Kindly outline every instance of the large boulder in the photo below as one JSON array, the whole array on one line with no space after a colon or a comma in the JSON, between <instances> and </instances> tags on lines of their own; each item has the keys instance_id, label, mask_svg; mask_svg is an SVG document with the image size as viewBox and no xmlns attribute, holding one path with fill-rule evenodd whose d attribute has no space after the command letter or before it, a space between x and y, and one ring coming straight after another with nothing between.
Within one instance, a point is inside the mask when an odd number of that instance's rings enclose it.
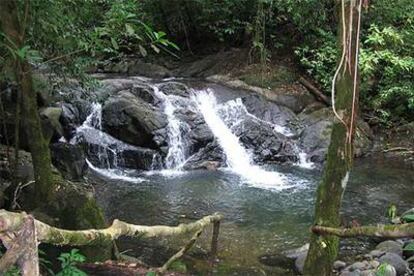
<instances>
[{"instance_id":1,"label":"large boulder","mask_svg":"<svg viewBox=\"0 0 414 276\"><path fill-rule=\"evenodd\" d=\"M255 161L259 163L272 162L286 162L290 161L293 162L297 161L297 155L293 141L292 141L284 135L278 132L271 126L263 122L247 116L234 130L234 132L239 138L244 147L253 152Z\"/></svg>"},{"instance_id":2,"label":"large boulder","mask_svg":"<svg viewBox=\"0 0 414 276\"><path fill-rule=\"evenodd\" d=\"M299 147L305 149L306 153L310 156L310 160L314 162L321 163L325 161L327 151L330 143L332 127L334 120L334 115L330 108L321 108L315 110L311 109L308 113L306 110L299 115L300 123L302 126L302 130L300 134ZM371 142L372 133L367 123L360 119L358 119L355 137L355 154L357 157L362 156L369 151L372 146L372 140Z\"/></svg>"},{"instance_id":3,"label":"large boulder","mask_svg":"<svg viewBox=\"0 0 414 276\"><path fill-rule=\"evenodd\" d=\"M284 106L276 104L265 99L261 96L255 95L250 95L242 98L243 104L245 105L248 112L260 119L282 127L290 127L290 124L298 120L297 119L296 116L292 110Z\"/></svg>"},{"instance_id":4,"label":"large boulder","mask_svg":"<svg viewBox=\"0 0 414 276\"><path fill-rule=\"evenodd\" d=\"M130 145L116 139L107 134L93 128L84 128L79 134L78 141L85 145L87 158L94 166L106 168L115 168L119 167L131 169L144 170L152 170L153 160L158 160L160 157L157 151L151 149Z\"/></svg>"},{"instance_id":5,"label":"large boulder","mask_svg":"<svg viewBox=\"0 0 414 276\"><path fill-rule=\"evenodd\" d=\"M50 145L51 151L52 163L60 172L65 179L77 181L82 179L87 170L87 165L84 152L82 146L65 143L55 143Z\"/></svg>"},{"instance_id":6,"label":"large boulder","mask_svg":"<svg viewBox=\"0 0 414 276\"><path fill-rule=\"evenodd\" d=\"M397 273L397 275L405 275L409 268L408 269L408 264L404 259L403 261L402 257L397 254L393 253L386 253L386 254L379 258L379 262L383 264L385 263L390 265L394 267Z\"/></svg>"},{"instance_id":7,"label":"large boulder","mask_svg":"<svg viewBox=\"0 0 414 276\"><path fill-rule=\"evenodd\" d=\"M111 135L118 139L133 145L155 149L160 147L162 142L154 138L157 131L166 127L167 123L167 119L161 110L153 106L142 99L127 91L120 91L117 95L110 98L105 104L102 111L102 128Z\"/></svg>"}]
</instances>

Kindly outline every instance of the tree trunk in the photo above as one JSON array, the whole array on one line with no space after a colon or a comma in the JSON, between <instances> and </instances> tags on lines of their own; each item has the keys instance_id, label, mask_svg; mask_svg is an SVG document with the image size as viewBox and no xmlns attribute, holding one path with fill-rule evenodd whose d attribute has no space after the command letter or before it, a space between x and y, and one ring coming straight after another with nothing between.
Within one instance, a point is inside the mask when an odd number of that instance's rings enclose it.
<instances>
[{"instance_id":1,"label":"tree trunk","mask_svg":"<svg viewBox=\"0 0 414 276\"><path fill-rule=\"evenodd\" d=\"M41 121L39 116L36 96L32 86L32 80L31 67L26 58L16 57L15 76L19 86L19 93L22 93L22 109L24 117L23 123L27 134L29 146L31 152L34 170L36 197L36 203L41 204L45 204L53 199L54 191L54 186L51 163L51 159L48 144L43 135ZM24 46L24 32L25 26L20 26L18 15L17 1L0 1L0 19L4 33L5 33L15 45L8 45L17 50Z\"/></svg>"},{"instance_id":2,"label":"tree trunk","mask_svg":"<svg viewBox=\"0 0 414 276\"><path fill-rule=\"evenodd\" d=\"M322 179L317 190L317 197L315 205L315 226L338 227L340 223L339 213L343 194L347 184L353 159L353 138L355 130L355 121L358 96L358 72L357 65L360 18L361 0L341 0L340 5L340 20L339 43L342 50L342 56L333 80L332 101L336 119L333 125L330 144L327 155L327 160ZM333 263L337 257L339 241L337 237L332 235L320 236L314 233L311 237L311 242L304 269L305 275L331 275Z\"/></svg>"}]
</instances>

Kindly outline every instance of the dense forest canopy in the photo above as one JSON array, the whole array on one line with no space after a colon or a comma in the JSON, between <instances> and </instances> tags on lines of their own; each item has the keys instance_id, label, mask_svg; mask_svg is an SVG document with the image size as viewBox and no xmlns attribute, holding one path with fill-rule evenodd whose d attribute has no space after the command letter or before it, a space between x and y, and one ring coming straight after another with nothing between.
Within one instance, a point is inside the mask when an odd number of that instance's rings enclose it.
<instances>
[{"instance_id":1,"label":"dense forest canopy","mask_svg":"<svg viewBox=\"0 0 414 276\"><path fill-rule=\"evenodd\" d=\"M338 51L336 45L337 19L334 1L305 0L301 1L287 0L224 1L206 0L180 1L147 1L127 0L121 1L99 0L78 1L74 0L62 1L28 1L30 12L27 19L24 13L26 1L19 1L27 30L27 44L21 51L30 56L35 63L43 62L60 57L55 63L60 64L65 63L72 73L80 73L85 67L104 59L116 59L130 54L146 56L161 52L178 57L188 50L221 46L225 47L238 46L251 47L261 62L266 62L282 53L291 52L305 72L316 80L324 91L329 94L334 67L338 59ZM361 38L362 43L360 60L362 83L362 106L372 124L380 123L386 124L408 120L414 116L413 58L414 48L414 7L410 0L387 1L383 0L366 1ZM2 47L2 51L5 55L8 50ZM6 38L2 35L3 43Z\"/></svg>"}]
</instances>

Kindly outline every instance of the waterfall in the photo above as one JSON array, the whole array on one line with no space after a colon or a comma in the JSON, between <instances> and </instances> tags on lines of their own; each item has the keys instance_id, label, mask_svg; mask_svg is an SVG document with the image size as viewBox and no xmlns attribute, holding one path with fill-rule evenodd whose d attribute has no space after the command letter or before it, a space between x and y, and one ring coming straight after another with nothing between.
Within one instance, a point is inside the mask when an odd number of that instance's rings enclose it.
<instances>
[{"instance_id":1,"label":"waterfall","mask_svg":"<svg viewBox=\"0 0 414 276\"><path fill-rule=\"evenodd\" d=\"M294 136L290 129L284 126L272 123L261 119L250 113L247 109L243 103L241 98L237 98L229 101L224 105L219 108L219 112L221 116L225 121L228 126L229 124L231 128L236 126L244 120L244 117L249 117L256 121L269 125L275 131L286 136Z\"/></svg>"},{"instance_id":2,"label":"waterfall","mask_svg":"<svg viewBox=\"0 0 414 276\"><path fill-rule=\"evenodd\" d=\"M175 111L178 109L174 103L174 98L179 96L171 95L165 95L163 92L159 91L158 86L153 87L155 95L159 97L162 100L164 107L163 113L167 116L168 123L167 127L168 135L168 143L169 147L167 155L165 159L165 168L168 170L180 170L184 164L186 160L186 155L185 151L186 147L185 139L183 137L183 129L188 127L185 123L180 120L175 116Z\"/></svg>"},{"instance_id":3,"label":"waterfall","mask_svg":"<svg viewBox=\"0 0 414 276\"><path fill-rule=\"evenodd\" d=\"M100 168L94 165L87 158L86 161L90 169L110 179L127 181L137 183L144 181L144 179L130 175L134 171L121 169L122 161L119 155L120 151L130 148L131 146L120 141L102 131L102 105L98 103L91 103L91 111L83 123L76 130L75 136L71 139L70 143L74 144L78 143L82 136L87 136L89 140L94 142L99 148L97 153L98 161L104 168Z\"/></svg>"},{"instance_id":4,"label":"waterfall","mask_svg":"<svg viewBox=\"0 0 414 276\"><path fill-rule=\"evenodd\" d=\"M194 99L207 124L217 139L226 156L228 167L235 173L239 175L247 181L248 183L259 186L270 186L274 188L285 186L285 178L277 172L271 171L267 171L254 164L250 155L241 144L237 136L233 134L222 118L219 116L217 103L215 97L210 89L206 91L195 91ZM227 113L227 120L230 120L229 116L231 117L230 113ZM237 122L237 119L233 118L233 122Z\"/></svg>"}]
</instances>

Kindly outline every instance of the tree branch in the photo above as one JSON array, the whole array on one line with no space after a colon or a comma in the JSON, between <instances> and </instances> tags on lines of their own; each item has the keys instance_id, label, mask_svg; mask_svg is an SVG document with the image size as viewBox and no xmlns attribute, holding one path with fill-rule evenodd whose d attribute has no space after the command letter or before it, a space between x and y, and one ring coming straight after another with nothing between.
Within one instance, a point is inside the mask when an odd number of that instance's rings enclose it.
<instances>
[{"instance_id":1,"label":"tree branch","mask_svg":"<svg viewBox=\"0 0 414 276\"><path fill-rule=\"evenodd\" d=\"M371 237L397 238L410 237L414 237L414 223L406 223L408 224L392 225L386 225L366 226L347 228L338 228L319 226L314 226L311 228L312 232L321 235L332 235L345 238L350 237L362 236Z\"/></svg>"}]
</instances>

